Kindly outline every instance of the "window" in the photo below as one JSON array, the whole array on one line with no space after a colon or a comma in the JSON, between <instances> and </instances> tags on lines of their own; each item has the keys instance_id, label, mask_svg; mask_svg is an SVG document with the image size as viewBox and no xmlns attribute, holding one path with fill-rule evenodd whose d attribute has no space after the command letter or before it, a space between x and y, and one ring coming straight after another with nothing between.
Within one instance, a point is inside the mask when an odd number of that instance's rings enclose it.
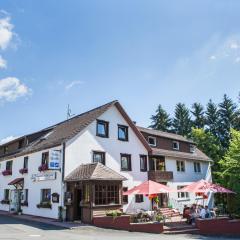
<instances>
[{"instance_id":1,"label":"window","mask_svg":"<svg viewBox=\"0 0 240 240\"><path fill-rule=\"evenodd\" d=\"M95 187L95 205L106 205L119 204L119 185L117 184L107 185L109 184L96 184Z\"/></svg>"},{"instance_id":2,"label":"window","mask_svg":"<svg viewBox=\"0 0 240 240\"><path fill-rule=\"evenodd\" d=\"M8 152L8 146L4 146L3 149L4 154L7 154Z\"/></svg>"},{"instance_id":3,"label":"window","mask_svg":"<svg viewBox=\"0 0 240 240\"><path fill-rule=\"evenodd\" d=\"M21 191L21 203L27 203L28 201L28 189L25 189Z\"/></svg>"},{"instance_id":4,"label":"window","mask_svg":"<svg viewBox=\"0 0 240 240\"><path fill-rule=\"evenodd\" d=\"M49 152L46 152L42 153L42 165L48 165L49 161Z\"/></svg>"},{"instance_id":5,"label":"window","mask_svg":"<svg viewBox=\"0 0 240 240\"><path fill-rule=\"evenodd\" d=\"M191 144L190 144L189 148L190 146L190 152L193 153L195 152L195 145Z\"/></svg>"},{"instance_id":6,"label":"window","mask_svg":"<svg viewBox=\"0 0 240 240\"><path fill-rule=\"evenodd\" d=\"M119 125L118 126L118 140L124 141L128 141L128 128L127 126Z\"/></svg>"},{"instance_id":7,"label":"window","mask_svg":"<svg viewBox=\"0 0 240 240\"><path fill-rule=\"evenodd\" d=\"M93 154L93 163L103 163L101 164L105 165L105 152L100 152L94 151Z\"/></svg>"},{"instance_id":8,"label":"window","mask_svg":"<svg viewBox=\"0 0 240 240\"><path fill-rule=\"evenodd\" d=\"M9 189L5 189L4 192L4 199L5 201L9 201L10 199L9 200L10 194L10 190Z\"/></svg>"},{"instance_id":9,"label":"window","mask_svg":"<svg viewBox=\"0 0 240 240\"><path fill-rule=\"evenodd\" d=\"M96 135L100 137L103 137L108 138L109 134L109 123L105 121L101 120L97 120L97 124Z\"/></svg>"},{"instance_id":10,"label":"window","mask_svg":"<svg viewBox=\"0 0 240 240\"><path fill-rule=\"evenodd\" d=\"M140 155L140 171L145 172L147 171L147 156L145 155Z\"/></svg>"},{"instance_id":11,"label":"window","mask_svg":"<svg viewBox=\"0 0 240 240\"><path fill-rule=\"evenodd\" d=\"M148 142L150 146L156 146L156 137L148 136Z\"/></svg>"},{"instance_id":12,"label":"window","mask_svg":"<svg viewBox=\"0 0 240 240\"><path fill-rule=\"evenodd\" d=\"M178 192L178 198L181 199L188 199L189 197L189 193L187 192ZM179 190L183 188L184 187L186 186L177 186L177 190Z\"/></svg>"},{"instance_id":13,"label":"window","mask_svg":"<svg viewBox=\"0 0 240 240\"><path fill-rule=\"evenodd\" d=\"M25 158L24 156L24 161L23 168L26 169L28 168L28 156L26 156Z\"/></svg>"},{"instance_id":14,"label":"window","mask_svg":"<svg viewBox=\"0 0 240 240\"><path fill-rule=\"evenodd\" d=\"M135 197L135 201L136 203L140 203L144 202L143 199L143 195L141 194L136 194Z\"/></svg>"},{"instance_id":15,"label":"window","mask_svg":"<svg viewBox=\"0 0 240 240\"><path fill-rule=\"evenodd\" d=\"M127 154L121 154L121 170L124 171L129 171L133 170L131 168L131 155Z\"/></svg>"},{"instance_id":16,"label":"window","mask_svg":"<svg viewBox=\"0 0 240 240\"><path fill-rule=\"evenodd\" d=\"M201 173L201 166L200 162L194 162L194 172L197 173Z\"/></svg>"},{"instance_id":17,"label":"window","mask_svg":"<svg viewBox=\"0 0 240 240\"><path fill-rule=\"evenodd\" d=\"M122 199L123 203L124 204L128 204L128 195L123 195L123 201ZM128 191L128 187L123 187L123 192L124 192Z\"/></svg>"},{"instance_id":18,"label":"window","mask_svg":"<svg viewBox=\"0 0 240 240\"><path fill-rule=\"evenodd\" d=\"M90 201L90 185L86 183L86 184L83 185L83 202L85 203L89 203Z\"/></svg>"},{"instance_id":19,"label":"window","mask_svg":"<svg viewBox=\"0 0 240 240\"><path fill-rule=\"evenodd\" d=\"M23 147L24 143L24 139L21 139L18 143L18 149L21 149Z\"/></svg>"},{"instance_id":20,"label":"window","mask_svg":"<svg viewBox=\"0 0 240 240\"><path fill-rule=\"evenodd\" d=\"M151 157L149 160L149 170L156 171L165 171L166 169L165 162L165 158L163 157L158 156L160 157Z\"/></svg>"},{"instance_id":21,"label":"window","mask_svg":"<svg viewBox=\"0 0 240 240\"><path fill-rule=\"evenodd\" d=\"M51 189L42 189L41 192L41 203L51 203Z\"/></svg>"},{"instance_id":22,"label":"window","mask_svg":"<svg viewBox=\"0 0 240 240\"><path fill-rule=\"evenodd\" d=\"M172 144L172 148L175 150L179 150L179 142L175 141L173 141Z\"/></svg>"},{"instance_id":23,"label":"window","mask_svg":"<svg viewBox=\"0 0 240 240\"><path fill-rule=\"evenodd\" d=\"M11 161L7 161L6 164L6 170L11 171L12 171L12 166L13 162Z\"/></svg>"},{"instance_id":24,"label":"window","mask_svg":"<svg viewBox=\"0 0 240 240\"><path fill-rule=\"evenodd\" d=\"M176 161L177 167L177 171L180 172L185 172L185 162L183 161Z\"/></svg>"}]
</instances>

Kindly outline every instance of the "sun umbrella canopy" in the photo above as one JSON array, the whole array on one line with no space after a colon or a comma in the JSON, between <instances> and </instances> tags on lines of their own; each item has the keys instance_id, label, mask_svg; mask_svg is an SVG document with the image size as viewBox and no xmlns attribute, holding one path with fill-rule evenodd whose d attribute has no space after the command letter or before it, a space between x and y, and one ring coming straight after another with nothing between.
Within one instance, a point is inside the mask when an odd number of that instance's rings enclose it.
<instances>
[{"instance_id":1,"label":"sun umbrella canopy","mask_svg":"<svg viewBox=\"0 0 240 240\"><path fill-rule=\"evenodd\" d=\"M210 192L217 193L236 193L232 191L221 186L217 184L211 183L207 181L202 179L202 180L193 183L177 191L181 192L185 192L202 193L206 193Z\"/></svg>"},{"instance_id":2,"label":"sun umbrella canopy","mask_svg":"<svg viewBox=\"0 0 240 240\"><path fill-rule=\"evenodd\" d=\"M123 193L123 195L137 194L152 195L150 194L166 193L172 192L175 191L165 185L149 180L145 182Z\"/></svg>"}]
</instances>

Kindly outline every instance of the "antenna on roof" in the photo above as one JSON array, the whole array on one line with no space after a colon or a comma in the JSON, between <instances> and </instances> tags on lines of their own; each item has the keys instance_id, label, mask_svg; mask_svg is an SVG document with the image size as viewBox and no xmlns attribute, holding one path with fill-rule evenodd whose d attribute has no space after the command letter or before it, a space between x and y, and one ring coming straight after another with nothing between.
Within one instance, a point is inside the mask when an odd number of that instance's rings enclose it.
<instances>
[{"instance_id":1,"label":"antenna on roof","mask_svg":"<svg viewBox=\"0 0 240 240\"><path fill-rule=\"evenodd\" d=\"M72 112L69 104L68 103L67 110L67 119L68 119L74 116L76 114L72 114Z\"/></svg>"}]
</instances>

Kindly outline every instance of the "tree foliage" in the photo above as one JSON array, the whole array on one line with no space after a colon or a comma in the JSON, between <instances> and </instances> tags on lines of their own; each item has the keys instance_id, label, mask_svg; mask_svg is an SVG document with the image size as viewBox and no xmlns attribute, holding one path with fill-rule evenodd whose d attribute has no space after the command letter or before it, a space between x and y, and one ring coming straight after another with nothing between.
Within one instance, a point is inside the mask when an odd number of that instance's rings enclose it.
<instances>
[{"instance_id":1,"label":"tree foliage","mask_svg":"<svg viewBox=\"0 0 240 240\"><path fill-rule=\"evenodd\" d=\"M152 122L150 126L149 127L153 128L153 129L165 131L170 131L171 125L171 119L169 115L162 107L163 106L159 105L156 111L156 114L151 117Z\"/></svg>"},{"instance_id":2,"label":"tree foliage","mask_svg":"<svg viewBox=\"0 0 240 240\"><path fill-rule=\"evenodd\" d=\"M211 98L207 104L207 109L205 115L206 113L206 121L207 131L211 132L215 137L218 137L219 125L219 115L218 108L216 104L212 102Z\"/></svg>"},{"instance_id":3,"label":"tree foliage","mask_svg":"<svg viewBox=\"0 0 240 240\"><path fill-rule=\"evenodd\" d=\"M183 135L184 136L188 136L191 132L191 123L190 112L186 106L186 105L182 103L178 103L175 108L175 112L172 125L173 127L173 131L177 134Z\"/></svg>"},{"instance_id":4,"label":"tree foliage","mask_svg":"<svg viewBox=\"0 0 240 240\"><path fill-rule=\"evenodd\" d=\"M205 124L205 118L204 113L205 115L204 108L202 105L203 104L197 103L195 102L192 106L192 110L191 112L194 118L192 122L192 126L195 128L204 128Z\"/></svg>"},{"instance_id":5,"label":"tree foliage","mask_svg":"<svg viewBox=\"0 0 240 240\"><path fill-rule=\"evenodd\" d=\"M223 98L223 100L219 105L219 125L220 123L219 130L219 138L223 148L226 149L228 148L230 137L230 129L235 127L237 115L237 105L233 102L231 98L230 98L225 94Z\"/></svg>"},{"instance_id":6,"label":"tree foliage","mask_svg":"<svg viewBox=\"0 0 240 240\"><path fill-rule=\"evenodd\" d=\"M240 212L240 204L239 206L240 200L240 131L235 130L231 128L230 134L231 132L231 139L229 144L229 148L226 153L224 157L219 162L221 171L222 183L227 187L231 189L237 193L237 211Z\"/></svg>"}]
</instances>

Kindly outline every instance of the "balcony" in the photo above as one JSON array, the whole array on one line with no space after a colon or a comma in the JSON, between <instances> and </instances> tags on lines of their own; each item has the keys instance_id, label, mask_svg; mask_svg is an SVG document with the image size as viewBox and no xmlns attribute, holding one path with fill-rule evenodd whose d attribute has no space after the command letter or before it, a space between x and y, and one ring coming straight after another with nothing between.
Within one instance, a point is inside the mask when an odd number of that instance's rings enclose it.
<instances>
[{"instance_id":1,"label":"balcony","mask_svg":"<svg viewBox=\"0 0 240 240\"><path fill-rule=\"evenodd\" d=\"M148 171L148 180L153 180L151 181L159 182L168 181L173 179L173 172L171 171L162 171L158 170L154 171L155 170L152 170Z\"/></svg>"}]
</instances>

